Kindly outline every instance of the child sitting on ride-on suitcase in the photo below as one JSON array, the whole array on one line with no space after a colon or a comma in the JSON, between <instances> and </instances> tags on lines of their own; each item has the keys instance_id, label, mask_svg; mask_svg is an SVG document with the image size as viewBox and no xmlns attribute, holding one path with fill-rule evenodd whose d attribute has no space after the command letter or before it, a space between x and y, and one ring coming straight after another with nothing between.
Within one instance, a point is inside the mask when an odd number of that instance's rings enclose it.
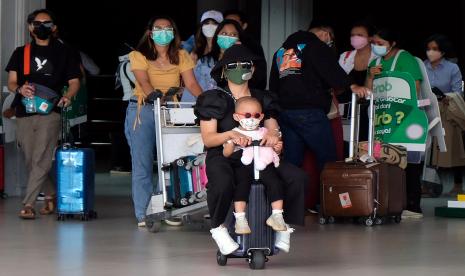
<instances>
[{"instance_id":1,"label":"child sitting on ride-on suitcase","mask_svg":"<svg viewBox=\"0 0 465 276\"><path fill-rule=\"evenodd\" d=\"M223 155L236 161L234 166L236 182L234 198L235 233L239 234L250 234L251 232L245 213L246 206L249 196L251 185L253 181L254 165L260 172L260 180L266 188L267 197L271 203L272 209L272 215L266 220L266 224L271 227L276 231L286 231L287 227L283 217L283 183L276 171L275 167L279 167L279 158L278 154L282 149L282 141L273 148L270 147L260 146L259 153L259 157L254 160L253 146L239 148L229 141L223 145ZM260 123L264 117L261 105L258 100L252 97L243 97L236 101L234 119L241 125L233 130L250 137L253 140L261 140L267 131L266 128L260 127Z\"/></svg>"}]
</instances>

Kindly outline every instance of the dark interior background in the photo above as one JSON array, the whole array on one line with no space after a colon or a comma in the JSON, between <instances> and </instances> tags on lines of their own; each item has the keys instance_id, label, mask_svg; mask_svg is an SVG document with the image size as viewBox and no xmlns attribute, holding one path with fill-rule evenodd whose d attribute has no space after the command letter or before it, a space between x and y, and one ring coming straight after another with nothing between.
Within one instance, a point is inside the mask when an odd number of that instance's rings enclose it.
<instances>
[{"instance_id":1,"label":"dark interior background","mask_svg":"<svg viewBox=\"0 0 465 276\"><path fill-rule=\"evenodd\" d=\"M197 14L197 0L169 1L146 1L141 0L121 1L105 1L85 0L75 1L47 0L46 7L56 13L60 36L68 43L89 55L98 65L102 70L102 74L114 74L118 61L118 52L124 42L135 47L142 36L150 18L156 15L167 15L173 18L177 25L183 40L187 39L197 28L201 14ZM256 0L248 1L232 1L224 6L228 8L239 8L249 15L250 27L248 31L256 37L260 37L260 22L261 0Z\"/></svg>"},{"instance_id":2,"label":"dark interior background","mask_svg":"<svg viewBox=\"0 0 465 276\"><path fill-rule=\"evenodd\" d=\"M426 2L399 0L394 0L379 2L364 0L350 1L322 0L314 0L314 18L329 20L331 24L335 27L337 48L340 52L350 49L350 33L351 25L360 20L368 20L376 27L391 27L396 29L401 36L402 48L421 58L425 58L425 52L424 43L427 38L434 33L441 33L447 35L453 44L463 72L464 65L464 55L461 50L465 38L463 17L465 10L465 1L453 1L431 2L431 4Z\"/></svg>"}]
</instances>

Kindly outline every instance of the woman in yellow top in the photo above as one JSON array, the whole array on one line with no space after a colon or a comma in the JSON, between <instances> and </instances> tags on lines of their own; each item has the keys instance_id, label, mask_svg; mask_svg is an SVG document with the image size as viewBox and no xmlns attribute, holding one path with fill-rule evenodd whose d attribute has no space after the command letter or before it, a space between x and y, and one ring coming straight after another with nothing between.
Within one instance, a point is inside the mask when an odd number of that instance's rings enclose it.
<instances>
[{"instance_id":1,"label":"woman in yellow top","mask_svg":"<svg viewBox=\"0 0 465 276\"><path fill-rule=\"evenodd\" d=\"M166 93L170 87L179 87L181 78L187 88L195 96L200 95L202 91L195 78L193 71L195 65L187 52L180 48L180 36L174 21L168 17L154 17L150 21L137 49L129 54L131 67L136 79L136 84L133 96L130 100L127 110L125 124L125 132L131 152L132 160L132 193L136 217L140 226L145 226L145 214L153 189L153 161L155 145L155 130L153 108L153 102L156 97L156 90Z\"/></svg>"}]
</instances>

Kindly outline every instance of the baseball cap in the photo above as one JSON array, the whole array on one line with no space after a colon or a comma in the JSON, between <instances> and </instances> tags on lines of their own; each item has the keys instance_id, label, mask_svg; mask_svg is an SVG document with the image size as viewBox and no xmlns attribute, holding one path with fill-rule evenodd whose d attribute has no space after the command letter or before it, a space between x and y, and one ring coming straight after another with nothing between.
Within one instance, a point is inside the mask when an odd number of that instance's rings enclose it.
<instances>
[{"instance_id":1,"label":"baseball cap","mask_svg":"<svg viewBox=\"0 0 465 276\"><path fill-rule=\"evenodd\" d=\"M202 23L204 20L208 19L212 19L216 21L217 23L221 23L223 20L223 16L221 12L214 10L210 10L208 11L207 11L202 14L200 22Z\"/></svg>"}]
</instances>

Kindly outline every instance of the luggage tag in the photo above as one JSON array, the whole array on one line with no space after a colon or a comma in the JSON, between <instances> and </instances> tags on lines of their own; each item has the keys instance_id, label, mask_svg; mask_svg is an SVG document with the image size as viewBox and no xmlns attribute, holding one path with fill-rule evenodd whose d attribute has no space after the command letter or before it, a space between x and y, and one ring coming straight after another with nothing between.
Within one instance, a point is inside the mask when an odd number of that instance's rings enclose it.
<instances>
[{"instance_id":1,"label":"luggage tag","mask_svg":"<svg viewBox=\"0 0 465 276\"><path fill-rule=\"evenodd\" d=\"M346 209L347 208L351 208L352 206L352 205L349 194L348 192L344 193L339 194L339 196L342 208Z\"/></svg>"},{"instance_id":2,"label":"luggage tag","mask_svg":"<svg viewBox=\"0 0 465 276\"><path fill-rule=\"evenodd\" d=\"M361 162L366 163L372 163L376 161L377 160L373 157L367 154L362 155L360 158L359 158Z\"/></svg>"}]
</instances>

